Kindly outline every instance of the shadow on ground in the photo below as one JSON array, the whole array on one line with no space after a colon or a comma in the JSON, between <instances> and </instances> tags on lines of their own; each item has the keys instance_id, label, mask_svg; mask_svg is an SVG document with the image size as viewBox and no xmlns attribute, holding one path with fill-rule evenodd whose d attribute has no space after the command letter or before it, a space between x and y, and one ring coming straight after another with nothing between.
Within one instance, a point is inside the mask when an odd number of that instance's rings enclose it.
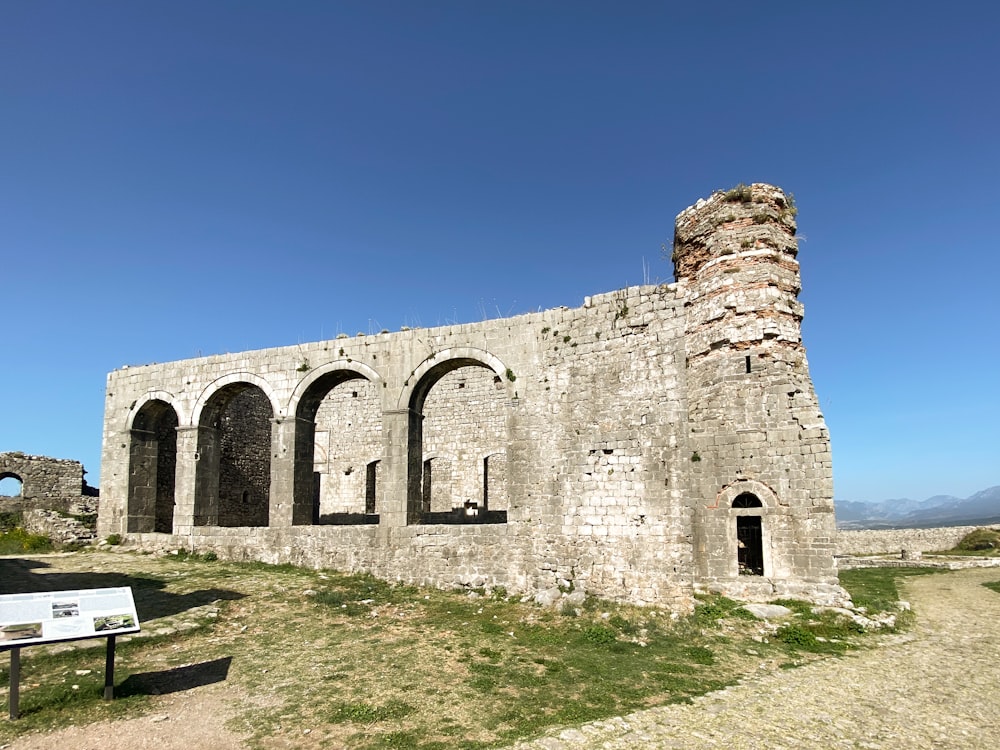
<instances>
[{"instance_id":1,"label":"shadow on ground","mask_svg":"<svg viewBox=\"0 0 1000 750\"><path fill-rule=\"evenodd\" d=\"M69 591L100 588L131 587L140 623L177 614L220 600L235 600L243 598L244 594L235 591L213 588L181 594L176 594L163 591L166 583L158 579L114 573L37 573L33 570L50 567L48 563L40 560L15 558L1 558L0 563L0 594L52 591Z\"/></svg>"},{"instance_id":2,"label":"shadow on ground","mask_svg":"<svg viewBox=\"0 0 1000 750\"><path fill-rule=\"evenodd\" d=\"M184 691L207 685L223 682L227 679L232 657L226 657L215 660L160 671L140 673L131 675L115 688L115 696L126 697L140 695L160 695Z\"/></svg>"}]
</instances>

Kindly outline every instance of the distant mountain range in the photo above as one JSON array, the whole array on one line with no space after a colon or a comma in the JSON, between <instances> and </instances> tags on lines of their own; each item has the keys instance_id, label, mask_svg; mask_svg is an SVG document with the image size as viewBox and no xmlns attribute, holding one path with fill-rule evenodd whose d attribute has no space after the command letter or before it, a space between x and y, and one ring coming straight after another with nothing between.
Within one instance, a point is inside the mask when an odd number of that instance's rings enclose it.
<instances>
[{"instance_id":1,"label":"distant mountain range","mask_svg":"<svg viewBox=\"0 0 1000 750\"><path fill-rule=\"evenodd\" d=\"M908 499L895 499L869 503L865 502L835 501L837 528L849 529L906 528L923 528L941 526L1000 524L1000 486L995 486L976 493L964 499L951 496L935 496L922 501L915 501Z\"/></svg>"}]
</instances>

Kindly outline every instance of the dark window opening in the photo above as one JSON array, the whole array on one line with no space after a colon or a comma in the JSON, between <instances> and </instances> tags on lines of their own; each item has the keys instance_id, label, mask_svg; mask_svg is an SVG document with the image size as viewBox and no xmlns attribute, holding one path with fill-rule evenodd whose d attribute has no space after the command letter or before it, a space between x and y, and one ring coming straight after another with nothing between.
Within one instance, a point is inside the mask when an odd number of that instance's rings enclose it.
<instances>
[{"instance_id":1,"label":"dark window opening","mask_svg":"<svg viewBox=\"0 0 1000 750\"><path fill-rule=\"evenodd\" d=\"M376 489L378 461L369 462L366 468L365 503L365 514L374 514L376 511Z\"/></svg>"},{"instance_id":2,"label":"dark window opening","mask_svg":"<svg viewBox=\"0 0 1000 750\"><path fill-rule=\"evenodd\" d=\"M751 357L746 355L745 359L745 363L746 373L751 373Z\"/></svg>"},{"instance_id":3,"label":"dark window opening","mask_svg":"<svg viewBox=\"0 0 1000 750\"><path fill-rule=\"evenodd\" d=\"M432 484L432 459L424 460L423 466L423 470L421 492L421 509L423 513L429 513L431 510Z\"/></svg>"},{"instance_id":4,"label":"dark window opening","mask_svg":"<svg viewBox=\"0 0 1000 750\"><path fill-rule=\"evenodd\" d=\"M733 500L732 507L735 508L758 508L763 507L761 500L758 497L751 493L742 493Z\"/></svg>"},{"instance_id":5,"label":"dark window opening","mask_svg":"<svg viewBox=\"0 0 1000 750\"><path fill-rule=\"evenodd\" d=\"M313 524L320 524L321 490L321 472L313 472L312 517Z\"/></svg>"},{"instance_id":6,"label":"dark window opening","mask_svg":"<svg viewBox=\"0 0 1000 750\"><path fill-rule=\"evenodd\" d=\"M762 533L762 520L760 516L740 516L736 518L737 526L737 546L739 575L764 576Z\"/></svg>"}]
</instances>

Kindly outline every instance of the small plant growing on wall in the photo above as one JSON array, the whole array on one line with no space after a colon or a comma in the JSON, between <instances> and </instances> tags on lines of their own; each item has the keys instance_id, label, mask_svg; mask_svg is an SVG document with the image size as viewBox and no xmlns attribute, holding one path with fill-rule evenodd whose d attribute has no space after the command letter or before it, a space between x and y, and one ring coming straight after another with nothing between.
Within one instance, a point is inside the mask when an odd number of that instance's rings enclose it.
<instances>
[{"instance_id":1,"label":"small plant growing on wall","mask_svg":"<svg viewBox=\"0 0 1000 750\"><path fill-rule=\"evenodd\" d=\"M723 198L726 202L741 203L748 203L752 201L752 194L750 186L740 183L738 185L724 193Z\"/></svg>"},{"instance_id":2,"label":"small plant growing on wall","mask_svg":"<svg viewBox=\"0 0 1000 750\"><path fill-rule=\"evenodd\" d=\"M296 371L301 372L308 372L311 368L307 360L303 360L303 361L296 369Z\"/></svg>"},{"instance_id":3,"label":"small plant growing on wall","mask_svg":"<svg viewBox=\"0 0 1000 750\"><path fill-rule=\"evenodd\" d=\"M516 376L511 368L507 368L505 374L508 381L513 382L516 380Z\"/></svg>"},{"instance_id":4,"label":"small plant growing on wall","mask_svg":"<svg viewBox=\"0 0 1000 750\"><path fill-rule=\"evenodd\" d=\"M693 452L693 453L691 457L691 461L694 462L699 462L702 460L698 452L697 451Z\"/></svg>"}]
</instances>

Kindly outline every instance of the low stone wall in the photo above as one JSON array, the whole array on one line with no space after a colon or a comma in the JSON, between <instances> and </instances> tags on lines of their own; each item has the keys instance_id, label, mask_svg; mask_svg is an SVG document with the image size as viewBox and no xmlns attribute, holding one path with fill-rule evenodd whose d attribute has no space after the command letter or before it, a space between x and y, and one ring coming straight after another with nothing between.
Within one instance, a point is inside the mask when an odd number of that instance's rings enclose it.
<instances>
[{"instance_id":1,"label":"low stone wall","mask_svg":"<svg viewBox=\"0 0 1000 750\"><path fill-rule=\"evenodd\" d=\"M357 573L365 572L387 581L442 588L503 588L511 593L531 596L554 587L571 588L604 598L620 598L643 604L656 604L680 611L689 611L692 603L691 589L650 567L632 568L620 561L613 577L607 565L597 564L606 557L591 544L585 548L564 540L543 540L529 560L524 558L527 542L523 532L507 524L427 525L390 528L376 525L264 527L194 527L189 534L131 533L124 536L126 547L160 554L181 548L202 553L213 552L222 560L257 561ZM629 540L617 540L613 547L636 553Z\"/></svg>"},{"instance_id":2,"label":"low stone wall","mask_svg":"<svg viewBox=\"0 0 1000 750\"><path fill-rule=\"evenodd\" d=\"M975 526L957 526L935 528L913 529L859 530L838 530L836 535L835 552L836 556L891 554L904 551L908 553L950 550L967 534L979 527Z\"/></svg>"},{"instance_id":3,"label":"low stone wall","mask_svg":"<svg viewBox=\"0 0 1000 750\"><path fill-rule=\"evenodd\" d=\"M24 514L24 528L29 532L46 536L60 544L90 544L95 540L96 534L83 523L75 518L67 517L55 511L42 509L27 510Z\"/></svg>"}]
</instances>

